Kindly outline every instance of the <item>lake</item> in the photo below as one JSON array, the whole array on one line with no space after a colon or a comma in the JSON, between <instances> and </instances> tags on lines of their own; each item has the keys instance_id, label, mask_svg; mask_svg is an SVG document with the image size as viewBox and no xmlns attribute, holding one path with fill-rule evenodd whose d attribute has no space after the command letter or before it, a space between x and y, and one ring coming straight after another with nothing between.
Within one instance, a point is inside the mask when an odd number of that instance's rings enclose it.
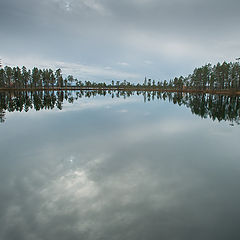
<instances>
[{"instance_id":1,"label":"lake","mask_svg":"<svg viewBox=\"0 0 240 240\"><path fill-rule=\"evenodd\" d=\"M1 93L0 153L0 239L7 240L76 240L151 240L155 239L184 240L190 239L201 240L240 239L239 223L240 217L240 193L239 189L240 171L240 150L239 143L240 137L239 116L240 102L239 97L159 93L101 92L91 92L28 93Z\"/></svg>"}]
</instances>

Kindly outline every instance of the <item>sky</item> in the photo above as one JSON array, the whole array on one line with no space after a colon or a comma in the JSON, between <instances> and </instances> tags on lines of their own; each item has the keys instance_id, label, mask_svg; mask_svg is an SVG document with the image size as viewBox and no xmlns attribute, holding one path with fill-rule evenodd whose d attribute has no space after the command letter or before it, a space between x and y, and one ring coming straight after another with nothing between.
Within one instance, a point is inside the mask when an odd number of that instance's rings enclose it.
<instances>
[{"instance_id":1,"label":"sky","mask_svg":"<svg viewBox=\"0 0 240 240\"><path fill-rule=\"evenodd\" d=\"M70 74L81 80L108 81L115 80L126 80L136 82L143 82L145 76L157 80L167 80L181 75L185 76L191 73L194 68L209 63L213 64L224 61L235 61L235 57L240 57L240 34L239 29L240 17L239 13L240 1L236 0L221 1L217 0L125 0L118 1L108 0L0 0L0 57L4 65L15 66L25 66L29 68L36 66L42 68L61 68L64 74Z\"/></svg>"}]
</instances>

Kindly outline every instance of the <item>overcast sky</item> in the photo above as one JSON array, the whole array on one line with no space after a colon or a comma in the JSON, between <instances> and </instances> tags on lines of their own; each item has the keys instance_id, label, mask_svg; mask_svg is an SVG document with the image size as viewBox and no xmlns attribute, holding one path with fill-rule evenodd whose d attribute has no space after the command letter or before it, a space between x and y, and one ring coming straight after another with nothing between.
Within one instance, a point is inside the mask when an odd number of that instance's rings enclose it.
<instances>
[{"instance_id":1,"label":"overcast sky","mask_svg":"<svg viewBox=\"0 0 240 240\"><path fill-rule=\"evenodd\" d=\"M236 57L240 57L240 33L239 29L240 17L240 0L223 1L219 0L125 0L118 1L107 0L0 0L0 57L5 65L24 65L30 68L34 66L42 67L61 68L65 74L71 74L81 79L106 80L116 80L143 81L144 76L158 80L163 80L191 73L194 67L200 66L206 63L215 63L219 61L234 61Z\"/></svg>"}]
</instances>

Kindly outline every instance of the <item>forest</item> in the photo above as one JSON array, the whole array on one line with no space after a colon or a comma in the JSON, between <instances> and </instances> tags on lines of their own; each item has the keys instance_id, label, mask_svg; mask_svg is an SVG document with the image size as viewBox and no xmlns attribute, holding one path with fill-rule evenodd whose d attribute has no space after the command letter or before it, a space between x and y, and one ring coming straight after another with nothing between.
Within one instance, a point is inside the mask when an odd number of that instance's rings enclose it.
<instances>
[{"instance_id":1,"label":"forest","mask_svg":"<svg viewBox=\"0 0 240 240\"><path fill-rule=\"evenodd\" d=\"M5 122L5 112L22 111L27 111L33 108L36 110L57 108L62 110L62 105L65 100L71 103L79 98L86 97L94 97L97 95L110 95L112 98L117 97L121 97L125 98L134 95L142 95L145 102L151 101L157 99L167 100L176 104L185 106L191 109L191 112L204 118L209 117L213 120L217 119L219 121L225 120L239 124L240 108L240 99L238 95L240 92L240 64L237 62L231 63L222 62L215 65L208 64L202 67L194 69L193 73L186 77L180 76L170 80L157 81L145 78L142 84L131 83L125 80L121 82L112 80L110 83L78 80L71 75L64 78L60 68L55 71L48 69L39 69L35 67L31 70L27 70L26 67L8 67L0 68L0 122ZM227 93L224 95L217 95L214 93Z\"/></svg>"},{"instance_id":2,"label":"forest","mask_svg":"<svg viewBox=\"0 0 240 240\"><path fill-rule=\"evenodd\" d=\"M112 90L82 90L78 91L38 91L32 92L22 91L16 92L4 91L0 92L0 122L5 122L5 115L6 111L11 112L17 111L21 112L23 111L27 112L31 109L35 109L37 111L45 109L47 110L55 108L62 109L64 100L71 103L81 98L91 98L99 95L104 96L108 95L112 98L126 98L134 95L138 95L143 97L144 102L159 100L168 101L175 104L189 108L193 114L200 116L202 118L209 118L213 120L224 121L228 121L232 124L234 123L239 124L240 116L240 98L236 96L218 95L208 94L173 92L149 91L134 91Z\"/></svg>"},{"instance_id":3,"label":"forest","mask_svg":"<svg viewBox=\"0 0 240 240\"><path fill-rule=\"evenodd\" d=\"M121 82L112 80L111 82L106 82L82 81L75 78L71 75L63 77L61 69L54 71L50 69L39 69L35 67L31 70L29 70L25 67L20 68L18 67L11 67L7 66L0 69L0 89L28 90L35 89L40 90L53 89L60 90L64 88L72 89L70 88L85 89L94 89L98 88L103 89L113 89L123 90L125 89L134 90L177 91L199 91L206 92L211 91L213 92L218 90L227 91L233 93L238 93L240 90L240 66L239 62L223 62L215 65L207 64L204 66L194 69L193 73L188 75L187 77L180 76L173 79L161 81L156 81L152 79L147 79L145 76L143 83L131 83L126 80Z\"/></svg>"}]
</instances>

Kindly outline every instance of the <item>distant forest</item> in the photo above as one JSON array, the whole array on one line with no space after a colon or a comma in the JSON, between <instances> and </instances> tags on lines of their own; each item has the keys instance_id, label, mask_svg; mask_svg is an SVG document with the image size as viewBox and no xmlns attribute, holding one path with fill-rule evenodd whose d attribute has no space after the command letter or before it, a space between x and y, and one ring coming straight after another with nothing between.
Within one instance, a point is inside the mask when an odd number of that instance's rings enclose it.
<instances>
[{"instance_id":1,"label":"distant forest","mask_svg":"<svg viewBox=\"0 0 240 240\"><path fill-rule=\"evenodd\" d=\"M50 69L39 69L35 67L31 70L27 70L25 66L21 68L17 67L12 68L8 66L0 69L0 89L39 89L56 88L78 87L79 89L84 88L100 88L123 89L140 89L171 90L213 90L225 90L240 91L240 64L237 62L224 62L214 65L208 64L202 67L194 69L193 73L186 77L180 76L170 80L158 81L146 78L142 84L137 84L131 83L125 80L121 82L119 81L111 81L111 83L106 83L104 82L98 83L91 81L81 81L70 75L63 79L61 68L54 71Z\"/></svg>"}]
</instances>

